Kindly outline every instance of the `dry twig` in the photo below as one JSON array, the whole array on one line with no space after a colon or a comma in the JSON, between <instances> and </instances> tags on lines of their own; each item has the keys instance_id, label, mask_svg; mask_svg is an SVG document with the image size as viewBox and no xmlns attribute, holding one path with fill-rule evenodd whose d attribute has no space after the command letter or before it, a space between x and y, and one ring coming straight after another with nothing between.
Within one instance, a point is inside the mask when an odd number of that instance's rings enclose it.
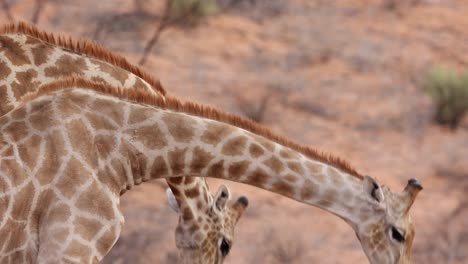
<instances>
[{"instance_id":1,"label":"dry twig","mask_svg":"<svg viewBox=\"0 0 468 264\"><path fill-rule=\"evenodd\" d=\"M39 20L39 17L44 6L45 2L45 0L36 0L35 3L33 14L31 20L32 23L36 25Z\"/></svg>"},{"instance_id":2,"label":"dry twig","mask_svg":"<svg viewBox=\"0 0 468 264\"><path fill-rule=\"evenodd\" d=\"M144 49L143 54L139 61L139 65L144 65L146 62L149 54L154 46L158 40L161 33L170 23L169 24L170 1L172 0L166 0L165 8L163 14L162 18L160 22L153 33L153 34L151 38L147 43Z\"/></svg>"},{"instance_id":3,"label":"dry twig","mask_svg":"<svg viewBox=\"0 0 468 264\"><path fill-rule=\"evenodd\" d=\"M13 17L10 10L10 7L6 0L1 0L1 7L6 16L9 21L13 21Z\"/></svg>"},{"instance_id":4,"label":"dry twig","mask_svg":"<svg viewBox=\"0 0 468 264\"><path fill-rule=\"evenodd\" d=\"M33 24L37 24L39 20L40 14L43 8L46 1L47 0L36 0L35 2L35 6L31 20Z\"/></svg>"}]
</instances>

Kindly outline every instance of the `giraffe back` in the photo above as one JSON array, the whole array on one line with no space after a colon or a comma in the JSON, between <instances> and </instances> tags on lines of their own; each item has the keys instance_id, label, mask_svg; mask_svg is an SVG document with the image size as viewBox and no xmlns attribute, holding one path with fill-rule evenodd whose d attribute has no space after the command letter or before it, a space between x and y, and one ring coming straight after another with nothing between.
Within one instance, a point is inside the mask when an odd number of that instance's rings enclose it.
<instances>
[{"instance_id":1,"label":"giraffe back","mask_svg":"<svg viewBox=\"0 0 468 264\"><path fill-rule=\"evenodd\" d=\"M33 26L23 23L4 26L0 31L0 115L3 115L15 107L22 96L37 89L40 85L71 76L80 76L92 81L108 84L117 87L126 89L130 88L146 90L163 98L166 93L158 81L154 79L137 67L130 64L123 58L87 40L76 40L69 38L57 36L41 31Z\"/></svg>"}]
</instances>

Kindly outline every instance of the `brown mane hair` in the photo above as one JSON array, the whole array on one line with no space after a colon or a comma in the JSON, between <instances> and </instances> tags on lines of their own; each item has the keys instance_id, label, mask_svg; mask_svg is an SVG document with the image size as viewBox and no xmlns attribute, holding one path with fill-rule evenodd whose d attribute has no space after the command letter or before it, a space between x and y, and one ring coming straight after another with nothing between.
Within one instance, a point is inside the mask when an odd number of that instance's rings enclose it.
<instances>
[{"instance_id":1,"label":"brown mane hair","mask_svg":"<svg viewBox=\"0 0 468 264\"><path fill-rule=\"evenodd\" d=\"M56 45L93 58L104 61L108 63L121 68L134 74L148 83L158 92L163 95L166 95L166 91L162 86L159 80L154 78L140 68L130 63L123 57L110 51L98 44L90 40L81 38L77 40L69 36L52 34L39 29L33 25L23 22L12 23L0 26L0 35L7 34L23 34L31 36L54 45Z\"/></svg>"},{"instance_id":2,"label":"brown mane hair","mask_svg":"<svg viewBox=\"0 0 468 264\"><path fill-rule=\"evenodd\" d=\"M71 77L42 85L34 92L28 94L23 97L21 105L39 96L57 91L75 87L92 90L102 94L114 96L132 102L174 111L181 112L229 124L246 130L253 133L261 136L297 151L315 160L321 161L361 179L363 179L363 175L359 173L346 162L338 157L317 150L313 148L301 145L283 136L277 134L268 128L252 121L217 109L213 107L200 104L188 101L184 101L168 95L165 99L155 96L147 91L116 88L106 84L98 83L87 80L80 77Z\"/></svg>"}]
</instances>

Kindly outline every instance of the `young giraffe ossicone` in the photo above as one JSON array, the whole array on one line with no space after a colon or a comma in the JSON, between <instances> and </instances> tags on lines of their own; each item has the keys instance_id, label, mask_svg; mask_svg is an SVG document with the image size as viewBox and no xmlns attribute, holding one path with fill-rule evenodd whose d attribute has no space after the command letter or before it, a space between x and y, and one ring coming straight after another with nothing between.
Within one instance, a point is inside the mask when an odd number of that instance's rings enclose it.
<instances>
[{"instance_id":1,"label":"young giraffe ossicone","mask_svg":"<svg viewBox=\"0 0 468 264\"><path fill-rule=\"evenodd\" d=\"M144 90L154 95L164 98L166 91L161 87L160 83L138 68L130 64L123 58L89 41L83 40L77 41L68 37L58 36L42 31L31 25L24 23L5 25L0 30L0 116L12 110L26 93L35 91L40 85L68 77L77 76L90 80L126 89ZM190 178L194 181L188 186L183 178L173 178L171 188L178 190L180 195L184 195L184 190L191 192L192 196L179 199L184 205L196 201L203 204L203 210L209 206L202 198L211 196L203 179L199 178ZM199 244L208 244L216 248L218 244L210 242L206 236L194 235L200 233L194 226L201 227L205 225L205 219L211 216L202 212L195 212L196 206L193 213L201 216L202 221L197 219L180 221L176 231L185 230L185 237L196 237ZM211 231L217 226L216 233L218 237L224 237L233 232L233 226L219 227L220 220L217 225L209 226ZM214 263L202 258L206 254L202 251L189 250L190 256L198 256L199 262L186 262L189 263ZM227 213L231 210L223 210L217 213L218 218L229 222L233 214ZM178 247L180 256L185 255L186 247ZM184 244L179 240L184 237L179 235L177 239L178 244ZM183 211L181 211L181 219L187 219ZM200 188L194 196L194 188Z\"/></svg>"},{"instance_id":2,"label":"young giraffe ossicone","mask_svg":"<svg viewBox=\"0 0 468 264\"><path fill-rule=\"evenodd\" d=\"M409 215L409 210L422 186L412 178L402 192L394 193L370 177L364 177L340 159L297 144L255 123L215 109L191 102L184 102L168 96L163 100L143 91L117 89L78 78L73 78L42 86L36 93L23 98L19 107L0 118L0 175L3 187L2 198L9 201L1 212L0 237L15 237L13 253L33 259L36 255L38 262L58 262L71 259L87 262L97 261L107 253L119 235L121 214L118 207L119 193L138 183L152 179L186 176L213 177L248 184L280 194L306 204L320 207L341 217L354 229L368 258L371 263L409 263L414 228ZM73 235L68 235L70 214L78 217L72 228ZM45 167L47 173L39 173Z\"/></svg>"}]
</instances>

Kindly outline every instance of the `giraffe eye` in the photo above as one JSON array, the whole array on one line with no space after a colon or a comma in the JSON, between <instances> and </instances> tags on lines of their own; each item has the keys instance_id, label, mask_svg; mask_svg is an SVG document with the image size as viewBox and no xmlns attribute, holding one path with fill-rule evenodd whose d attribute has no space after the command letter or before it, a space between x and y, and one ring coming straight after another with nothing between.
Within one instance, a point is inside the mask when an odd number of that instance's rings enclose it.
<instances>
[{"instance_id":1,"label":"giraffe eye","mask_svg":"<svg viewBox=\"0 0 468 264\"><path fill-rule=\"evenodd\" d=\"M223 257L227 256L230 250L231 245L229 243L226 239L222 239L221 245L220 246L220 250Z\"/></svg>"},{"instance_id":2,"label":"giraffe eye","mask_svg":"<svg viewBox=\"0 0 468 264\"><path fill-rule=\"evenodd\" d=\"M391 230L391 234L393 239L401 243L405 241L404 235L397 229L394 227L392 227Z\"/></svg>"}]
</instances>

